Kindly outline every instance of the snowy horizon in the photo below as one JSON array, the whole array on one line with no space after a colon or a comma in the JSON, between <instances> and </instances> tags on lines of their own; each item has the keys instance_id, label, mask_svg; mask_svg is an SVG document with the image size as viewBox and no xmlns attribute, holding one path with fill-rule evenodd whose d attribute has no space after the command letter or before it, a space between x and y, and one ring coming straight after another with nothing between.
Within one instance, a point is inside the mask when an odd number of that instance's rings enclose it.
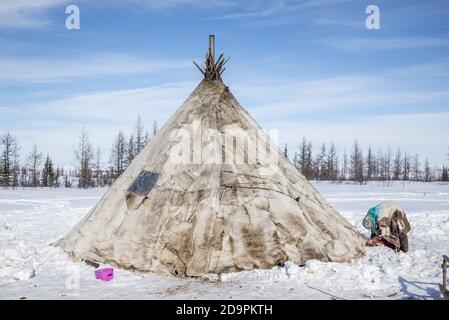
<instances>
[{"instance_id":1,"label":"snowy horizon","mask_svg":"<svg viewBox=\"0 0 449 320\"><path fill-rule=\"evenodd\" d=\"M201 75L192 64L192 60L201 61L207 49L207 35L216 34L217 52L232 57L222 77L237 99L264 128L278 130L280 148L286 141L292 154L304 136L313 141L316 149L323 143L334 142L339 152L350 151L356 138L364 149L371 145L374 150L391 146L394 151L399 146L403 152L421 155L421 161L428 157L432 166L448 165L449 125L448 85L449 81L449 33L447 21L448 3L438 0L425 3L415 0L406 2L337 0L333 1L246 1L242 3L233 0L191 1L178 0L154 1L113 0L104 5L97 1L31 0L8 0L0 2L0 95L0 134L8 131L17 137L22 161L35 143L44 154L49 154L57 165L72 167L73 151L82 127L86 128L93 146L100 145L106 162L112 142L120 129L129 134L139 114L149 131L154 119L161 126L183 102L201 79ZM380 7L381 29L369 31L365 26L365 9L370 3ZM80 8L81 28L77 30L66 30L66 6L73 3Z\"/></svg>"}]
</instances>

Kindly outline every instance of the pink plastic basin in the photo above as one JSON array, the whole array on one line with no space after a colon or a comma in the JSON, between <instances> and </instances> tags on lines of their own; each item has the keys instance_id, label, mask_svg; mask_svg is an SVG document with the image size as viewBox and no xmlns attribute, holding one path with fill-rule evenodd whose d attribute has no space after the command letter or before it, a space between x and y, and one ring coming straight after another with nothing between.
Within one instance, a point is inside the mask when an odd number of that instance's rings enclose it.
<instances>
[{"instance_id":1,"label":"pink plastic basin","mask_svg":"<svg viewBox=\"0 0 449 320\"><path fill-rule=\"evenodd\" d=\"M103 281L109 281L113 279L114 269L112 268L102 268L104 269L99 269L95 271L95 275L96 279L99 279Z\"/></svg>"}]
</instances>

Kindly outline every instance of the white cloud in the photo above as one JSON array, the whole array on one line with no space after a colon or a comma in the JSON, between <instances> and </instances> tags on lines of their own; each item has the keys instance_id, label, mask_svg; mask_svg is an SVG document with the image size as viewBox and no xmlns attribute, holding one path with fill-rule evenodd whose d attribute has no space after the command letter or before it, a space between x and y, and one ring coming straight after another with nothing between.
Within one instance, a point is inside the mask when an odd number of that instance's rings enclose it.
<instances>
[{"instance_id":1,"label":"white cloud","mask_svg":"<svg viewBox=\"0 0 449 320\"><path fill-rule=\"evenodd\" d=\"M422 78L449 77L449 61L445 60L447 61L442 61L433 63L425 64L418 64L405 67L398 68L390 70L389 73L393 76L405 77L416 76Z\"/></svg>"},{"instance_id":2,"label":"white cloud","mask_svg":"<svg viewBox=\"0 0 449 320\"><path fill-rule=\"evenodd\" d=\"M286 79L280 83L266 80L255 81L251 83L237 83L235 87L236 95L252 103L251 112L259 119L268 119L299 116L320 112L352 112L372 110L378 110L382 108L399 107L404 107L412 105L428 105L436 102L445 103L449 97L449 90L413 90L400 88L400 84L406 86L408 82L398 79L390 80L388 74L376 76L341 76L308 81L295 81Z\"/></svg>"},{"instance_id":3,"label":"white cloud","mask_svg":"<svg viewBox=\"0 0 449 320\"><path fill-rule=\"evenodd\" d=\"M331 38L320 40L322 43L340 50L351 52L374 51L386 50L409 49L426 48L430 47L449 46L449 39L445 38L431 37L396 37L374 38L351 38L341 39Z\"/></svg>"},{"instance_id":4,"label":"white cloud","mask_svg":"<svg viewBox=\"0 0 449 320\"><path fill-rule=\"evenodd\" d=\"M68 0L2 0L0 3L0 27L15 28L30 28L41 27L47 24L46 13L50 8L67 3L68 3Z\"/></svg>"},{"instance_id":5,"label":"white cloud","mask_svg":"<svg viewBox=\"0 0 449 320\"><path fill-rule=\"evenodd\" d=\"M300 21L297 17L291 17L292 13L301 13L301 10L319 9L323 7L328 7L338 5L347 2L352 2L356 0L308 0L298 3L293 1L275 0L277 1L267 0L262 1L256 0L242 2L237 0L111 0L107 2L109 6L118 6L127 10L134 8L144 9L154 13L160 13L188 7L198 9L235 8L235 12L212 18L213 20L232 19L240 19L251 20L247 25L262 26L269 26L274 25L296 23ZM38 28L47 25L50 21L47 15L49 9L59 6L67 5L73 3L69 0L3 0L0 3L0 27L15 28ZM75 4L80 6L87 5L91 6L94 5L99 6L105 4L100 0L78 0Z\"/></svg>"},{"instance_id":6,"label":"white cloud","mask_svg":"<svg viewBox=\"0 0 449 320\"><path fill-rule=\"evenodd\" d=\"M299 81L291 79L276 81L265 79L241 81L236 81L231 87L236 96L245 107L260 120L271 119L288 118L323 112L348 112L374 110L389 107L406 107L410 105L428 105L435 102L445 102L449 97L449 90L429 90L413 91L397 88L393 83L399 83L398 78L390 82L387 77L357 76L340 76L306 81ZM194 86L194 82L182 82L135 89L81 93L51 102L24 106L29 112L43 113L53 116L63 116L69 119L85 120L96 119L111 121L134 118L137 113L149 113L167 116L185 99ZM14 109L3 107L3 112L14 112ZM46 92L36 92L38 96Z\"/></svg>"},{"instance_id":7,"label":"white cloud","mask_svg":"<svg viewBox=\"0 0 449 320\"><path fill-rule=\"evenodd\" d=\"M13 82L47 82L64 81L69 79L80 78L98 77L112 75L137 74L146 74L155 73L168 70L191 67L191 61L183 60L153 60L141 57L121 54L95 54L90 56L73 59L58 59L24 58L14 58L0 57L0 81Z\"/></svg>"},{"instance_id":8,"label":"white cloud","mask_svg":"<svg viewBox=\"0 0 449 320\"><path fill-rule=\"evenodd\" d=\"M30 108L30 112L43 113L53 116L63 117L69 119L77 119L80 121L107 121L113 123L126 123L133 120L138 114L161 118L166 118L176 110L194 87L194 82L182 82L160 85L151 87L127 90L109 91L81 94L64 99L59 100L46 104L34 106Z\"/></svg>"},{"instance_id":9,"label":"white cloud","mask_svg":"<svg viewBox=\"0 0 449 320\"><path fill-rule=\"evenodd\" d=\"M268 1L251 1L245 2L244 9L233 13L227 14L212 18L215 20L229 20L233 19L246 20L253 20L249 25L272 25L289 23L300 22L299 18L293 19L287 19L286 17L295 13L299 13L304 10L311 9L318 9L325 7L339 5L346 2L351 2L355 0L308 0L300 2L284 1Z\"/></svg>"},{"instance_id":10,"label":"white cloud","mask_svg":"<svg viewBox=\"0 0 449 320\"><path fill-rule=\"evenodd\" d=\"M226 6L230 6L236 3L234 0L123 0L122 2L127 2L137 6L145 6L149 8L156 9L161 9L163 10L168 9L172 9L178 7L188 6L195 7L203 7L210 8L208 7Z\"/></svg>"},{"instance_id":11,"label":"white cloud","mask_svg":"<svg viewBox=\"0 0 449 320\"><path fill-rule=\"evenodd\" d=\"M74 4L79 5L81 9L83 5L90 5L105 6L105 1L101 0L80 0L76 1L64 0L0 0L0 27L5 28L39 28L48 25L50 22L48 15L48 11L53 8L61 6L61 15L65 14L64 5ZM116 5L128 9L131 7L136 7L148 9L154 11L165 11L187 6L201 8L221 7L234 5L237 2L233 0L113 0L106 1L109 6Z\"/></svg>"},{"instance_id":12,"label":"white cloud","mask_svg":"<svg viewBox=\"0 0 449 320\"><path fill-rule=\"evenodd\" d=\"M345 19L326 18L322 17L324 18L318 18L313 21L314 24L327 27L329 26L344 27L356 28L360 28L364 27L364 20L360 18L360 21Z\"/></svg>"},{"instance_id":13,"label":"white cloud","mask_svg":"<svg viewBox=\"0 0 449 320\"><path fill-rule=\"evenodd\" d=\"M42 122L48 121L57 123L59 121L67 123L78 123L101 122L101 125L108 123L117 125L126 125L133 121L138 114L143 116L154 117L165 120L170 114L174 112L193 89L196 83L190 82L180 82L135 89L81 93L65 98L52 101L17 107L11 107L3 106L0 110L0 118L18 116L18 126L21 126L21 120L26 122L26 125L42 127ZM8 126L7 122L1 126ZM13 131L14 127L9 129Z\"/></svg>"}]
</instances>

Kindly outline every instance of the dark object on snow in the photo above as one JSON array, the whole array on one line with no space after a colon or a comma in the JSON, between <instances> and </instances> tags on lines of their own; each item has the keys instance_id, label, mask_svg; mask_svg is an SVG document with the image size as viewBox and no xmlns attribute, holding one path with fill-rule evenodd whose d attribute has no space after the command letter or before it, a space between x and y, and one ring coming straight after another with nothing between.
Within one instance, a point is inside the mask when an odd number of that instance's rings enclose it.
<instances>
[{"instance_id":1,"label":"dark object on snow","mask_svg":"<svg viewBox=\"0 0 449 320\"><path fill-rule=\"evenodd\" d=\"M147 195L155 185L159 175L155 173L148 171L142 171L136 179L128 190L129 193L133 193L141 195Z\"/></svg>"},{"instance_id":2,"label":"dark object on snow","mask_svg":"<svg viewBox=\"0 0 449 320\"><path fill-rule=\"evenodd\" d=\"M443 277L442 282L443 283L439 284L441 294L442 294L444 299L449 300L449 291L447 288L447 270L449 267L449 257L445 255L443 257L443 262L442 266L443 272Z\"/></svg>"},{"instance_id":3,"label":"dark object on snow","mask_svg":"<svg viewBox=\"0 0 449 320\"><path fill-rule=\"evenodd\" d=\"M97 263L90 260L84 260L84 261L86 264L95 268L98 268L100 265Z\"/></svg>"}]
</instances>

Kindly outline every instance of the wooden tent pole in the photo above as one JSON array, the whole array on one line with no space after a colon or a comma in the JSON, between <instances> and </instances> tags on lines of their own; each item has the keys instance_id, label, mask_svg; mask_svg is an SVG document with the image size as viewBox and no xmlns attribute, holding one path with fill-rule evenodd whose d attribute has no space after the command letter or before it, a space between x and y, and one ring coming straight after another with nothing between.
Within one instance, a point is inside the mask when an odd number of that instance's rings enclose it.
<instances>
[{"instance_id":1,"label":"wooden tent pole","mask_svg":"<svg viewBox=\"0 0 449 320\"><path fill-rule=\"evenodd\" d=\"M195 66L197 67L204 76L204 79L209 80L217 80L222 81L221 76L224 70L224 65L228 62L229 58L224 59L223 54L220 55L217 61L215 61L215 35L209 35L209 49L206 53L206 57L204 62L204 66L198 64L194 62Z\"/></svg>"},{"instance_id":2,"label":"wooden tent pole","mask_svg":"<svg viewBox=\"0 0 449 320\"><path fill-rule=\"evenodd\" d=\"M209 35L209 55L212 59L213 62L215 62L215 36L213 35Z\"/></svg>"}]
</instances>

